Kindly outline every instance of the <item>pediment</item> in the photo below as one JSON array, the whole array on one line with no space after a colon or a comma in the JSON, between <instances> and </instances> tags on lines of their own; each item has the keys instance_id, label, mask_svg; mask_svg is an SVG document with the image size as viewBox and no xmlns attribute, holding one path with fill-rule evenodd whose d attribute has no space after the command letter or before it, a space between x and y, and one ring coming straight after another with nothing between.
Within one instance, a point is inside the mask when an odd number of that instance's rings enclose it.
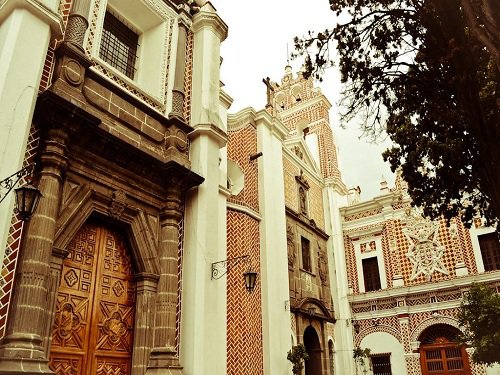
<instances>
[{"instance_id":1,"label":"pediment","mask_svg":"<svg viewBox=\"0 0 500 375\"><path fill-rule=\"evenodd\" d=\"M320 169L319 165L314 158L309 148L302 137L286 140L283 146L292 154L304 165L309 169L319 174L320 173Z\"/></svg>"}]
</instances>

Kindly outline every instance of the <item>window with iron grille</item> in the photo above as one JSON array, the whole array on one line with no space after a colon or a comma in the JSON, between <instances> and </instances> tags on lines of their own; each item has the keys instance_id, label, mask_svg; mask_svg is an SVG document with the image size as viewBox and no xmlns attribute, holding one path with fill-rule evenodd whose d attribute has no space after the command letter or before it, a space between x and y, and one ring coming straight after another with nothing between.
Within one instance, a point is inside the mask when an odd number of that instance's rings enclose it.
<instances>
[{"instance_id":1,"label":"window with iron grille","mask_svg":"<svg viewBox=\"0 0 500 375\"><path fill-rule=\"evenodd\" d=\"M381 289L381 285L378 264L377 257L372 257L370 258L366 258L362 260L363 275L364 279L365 289L366 292L373 291Z\"/></svg>"},{"instance_id":2,"label":"window with iron grille","mask_svg":"<svg viewBox=\"0 0 500 375\"><path fill-rule=\"evenodd\" d=\"M486 234L478 236L479 243L484 266L485 271L500 270L500 243L497 235L494 231L493 233Z\"/></svg>"},{"instance_id":3,"label":"window with iron grille","mask_svg":"<svg viewBox=\"0 0 500 375\"><path fill-rule=\"evenodd\" d=\"M390 354L377 354L375 355L370 355L371 359L373 372L374 375L392 375L391 365L390 360Z\"/></svg>"},{"instance_id":4,"label":"window with iron grille","mask_svg":"<svg viewBox=\"0 0 500 375\"><path fill-rule=\"evenodd\" d=\"M312 271L311 266L310 246L310 242L307 238L301 237L301 243L302 261L302 265L303 269L310 272Z\"/></svg>"},{"instance_id":5,"label":"window with iron grille","mask_svg":"<svg viewBox=\"0 0 500 375\"><path fill-rule=\"evenodd\" d=\"M99 55L102 59L125 75L132 79L134 78L136 60L137 56L138 43L139 35L131 29L124 23L107 10L105 16Z\"/></svg>"}]
</instances>

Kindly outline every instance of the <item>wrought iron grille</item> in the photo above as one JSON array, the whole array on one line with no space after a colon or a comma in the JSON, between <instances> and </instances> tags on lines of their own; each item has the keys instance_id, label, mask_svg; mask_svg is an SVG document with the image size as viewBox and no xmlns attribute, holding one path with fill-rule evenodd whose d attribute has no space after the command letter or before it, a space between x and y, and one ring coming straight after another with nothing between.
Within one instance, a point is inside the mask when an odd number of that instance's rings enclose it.
<instances>
[{"instance_id":1,"label":"wrought iron grille","mask_svg":"<svg viewBox=\"0 0 500 375\"><path fill-rule=\"evenodd\" d=\"M134 78L137 55L138 43L139 35L131 29L114 15L107 11L105 16L101 43L100 48L100 57L112 66L130 78Z\"/></svg>"}]
</instances>

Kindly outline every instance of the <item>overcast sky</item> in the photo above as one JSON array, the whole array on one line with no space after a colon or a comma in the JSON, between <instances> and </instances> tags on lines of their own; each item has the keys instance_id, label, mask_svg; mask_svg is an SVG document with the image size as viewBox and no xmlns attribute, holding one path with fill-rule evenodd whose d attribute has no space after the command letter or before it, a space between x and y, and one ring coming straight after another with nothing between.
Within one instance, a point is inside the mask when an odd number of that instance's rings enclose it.
<instances>
[{"instance_id":1,"label":"overcast sky","mask_svg":"<svg viewBox=\"0 0 500 375\"><path fill-rule=\"evenodd\" d=\"M290 0L286 1L264 0L243 1L239 0L211 0L219 14L229 27L229 36L222 45L221 53L223 60L221 71L221 80L225 85L224 90L235 100L229 111L233 113L249 106L259 110L264 108L266 100L266 88L262 81L267 76L274 82L280 82L287 64L287 43L289 53L293 48L293 36L304 36L308 30L322 30L332 27L336 18L329 8L329 0ZM376 145L371 144L365 139L359 139L361 133L355 123L344 130L339 127L336 105L341 90L339 77L336 70L330 69L322 83L317 83L333 106L330 112L330 121L337 141L342 177L347 187L360 186L362 191L361 198L366 200L380 194L380 181L383 174L391 188L394 184L394 177L387 164L382 161L381 152L386 148L388 143ZM290 61L295 73L301 65L301 61Z\"/></svg>"}]
</instances>

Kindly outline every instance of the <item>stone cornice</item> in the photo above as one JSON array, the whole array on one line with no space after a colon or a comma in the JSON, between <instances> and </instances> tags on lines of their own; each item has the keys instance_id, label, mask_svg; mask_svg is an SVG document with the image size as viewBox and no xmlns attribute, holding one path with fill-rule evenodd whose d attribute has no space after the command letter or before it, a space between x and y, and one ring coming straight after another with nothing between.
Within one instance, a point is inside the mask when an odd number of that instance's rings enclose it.
<instances>
[{"instance_id":1,"label":"stone cornice","mask_svg":"<svg viewBox=\"0 0 500 375\"><path fill-rule=\"evenodd\" d=\"M225 108L228 109L230 108L234 100L232 97L223 90L221 88L219 96L220 101Z\"/></svg>"},{"instance_id":2,"label":"stone cornice","mask_svg":"<svg viewBox=\"0 0 500 375\"><path fill-rule=\"evenodd\" d=\"M336 177L328 177L328 178L324 180L325 187L327 188L331 188L338 193L342 195L346 195L348 194L348 190L345 184L340 178Z\"/></svg>"},{"instance_id":3,"label":"stone cornice","mask_svg":"<svg viewBox=\"0 0 500 375\"><path fill-rule=\"evenodd\" d=\"M25 9L50 26L52 39L61 39L63 34L63 21L61 16L38 1L32 0L7 0L0 5L0 25L15 9Z\"/></svg>"},{"instance_id":4,"label":"stone cornice","mask_svg":"<svg viewBox=\"0 0 500 375\"><path fill-rule=\"evenodd\" d=\"M288 129L284 126L280 120L275 117L273 117L265 110L261 110L255 114L255 122L259 124L263 124L271 130L272 134L276 136L281 142L287 137L288 133Z\"/></svg>"},{"instance_id":5,"label":"stone cornice","mask_svg":"<svg viewBox=\"0 0 500 375\"><path fill-rule=\"evenodd\" d=\"M457 277L450 280L406 286L385 289L373 292L354 294L347 295L350 303L365 303L382 299L393 298L408 297L416 294L427 293L433 293L451 290L467 289L473 283L491 283L498 282L500 274L500 270L499 271L491 272L469 275L462 277Z\"/></svg>"},{"instance_id":6,"label":"stone cornice","mask_svg":"<svg viewBox=\"0 0 500 375\"><path fill-rule=\"evenodd\" d=\"M257 212L250 208L246 206L241 205L231 202L227 201L227 209L229 210L233 210L239 212L244 213L256 220L260 221L262 220L262 216Z\"/></svg>"},{"instance_id":7,"label":"stone cornice","mask_svg":"<svg viewBox=\"0 0 500 375\"><path fill-rule=\"evenodd\" d=\"M378 196L369 201L365 201L349 206L341 207L340 210L341 213L344 217L376 209L382 209L385 207L389 207L393 204L397 202L398 196L398 192L391 192L384 195Z\"/></svg>"},{"instance_id":8,"label":"stone cornice","mask_svg":"<svg viewBox=\"0 0 500 375\"><path fill-rule=\"evenodd\" d=\"M204 135L208 136L217 142L220 148L224 147L227 143L228 138L226 133L223 130L212 124L197 124L192 132L188 134L188 138L191 140L200 136Z\"/></svg>"},{"instance_id":9,"label":"stone cornice","mask_svg":"<svg viewBox=\"0 0 500 375\"><path fill-rule=\"evenodd\" d=\"M233 114L228 114L228 131L235 131L249 124L255 127L255 119L256 113L254 109L250 107L247 107Z\"/></svg>"},{"instance_id":10,"label":"stone cornice","mask_svg":"<svg viewBox=\"0 0 500 375\"><path fill-rule=\"evenodd\" d=\"M226 23L215 13L202 10L193 17L193 32L197 33L203 29L206 28L212 29L218 36L221 42L225 40L228 34L228 27Z\"/></svg>"},{"instance_id":11,"label":"stone cornice","mask_svg":"<svg viewBox=\"0 0 500 375\"><path fill-rule=\"evenodd\" d=\"M316 97L306 100L300 102L300 104L296 105L281 112L279 114L281 118L284 118L298 111L315 105L319 103L325 105L327 110L329 110L332 106L332 105L328 99L327 99L323 94Z\"/></svg>"}]
</instances>

